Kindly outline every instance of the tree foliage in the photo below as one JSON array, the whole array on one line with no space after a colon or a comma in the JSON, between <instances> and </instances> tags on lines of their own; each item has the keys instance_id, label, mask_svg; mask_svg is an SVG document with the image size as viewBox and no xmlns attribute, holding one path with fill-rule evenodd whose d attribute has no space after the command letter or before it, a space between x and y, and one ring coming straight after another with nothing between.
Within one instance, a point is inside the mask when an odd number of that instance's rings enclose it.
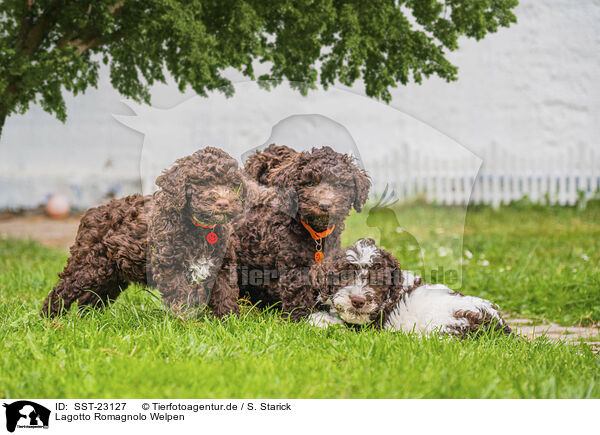
<instances>
[{"instance_id":1,"label":"tree foliage","mask_svg":"<svg viewBox=\"0 0 600 435\"><path fill-rule=\"evenodd\" d=\"M480 40L487 34L516 21L513 10L518 0L208 0L1 0L0 6L0 130L6 116L17 112L24 113L34 101L63 121L67 116L62 94L65 89L75 94L97 85L100 62L110 65L111 83L122 95L149 102L149 87L156 82L165 82L165 70L175 79L181 91L190 86L201 96L217 87L231 94L232 86L223 73L226 68L233 67L249 78L279 83L284 79L293 81L302 93L319 83L325 88L337 81L349 86L362 77L368 96L390 101L390 88L413 80L417 83L434 74L449 81L456 79L457 68L446 59L447 52L457 49L460 35ZM256 78L253 65L257 62L268 63L269 72Z\"/></svg>"}]
</instances>

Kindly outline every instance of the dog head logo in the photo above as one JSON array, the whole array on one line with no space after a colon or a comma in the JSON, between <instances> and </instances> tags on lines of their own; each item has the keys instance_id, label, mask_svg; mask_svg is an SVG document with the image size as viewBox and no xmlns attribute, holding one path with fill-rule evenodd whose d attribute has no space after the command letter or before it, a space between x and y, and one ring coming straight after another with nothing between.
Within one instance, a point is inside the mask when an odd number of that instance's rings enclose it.
<instances>
[{"instance_id":1,"label":"dog head logo","mask_svg":"<svg viewBox=\"0 0 600 435\"><path fill-rule=\"evenodd\" d=\"M31 401L26 401L18 401L11 404L4 404L6 416L6 427L9 432L14 432L16 428L48 428L50 415L51 411L43 406Z\"/></svg>"}]
</instances>

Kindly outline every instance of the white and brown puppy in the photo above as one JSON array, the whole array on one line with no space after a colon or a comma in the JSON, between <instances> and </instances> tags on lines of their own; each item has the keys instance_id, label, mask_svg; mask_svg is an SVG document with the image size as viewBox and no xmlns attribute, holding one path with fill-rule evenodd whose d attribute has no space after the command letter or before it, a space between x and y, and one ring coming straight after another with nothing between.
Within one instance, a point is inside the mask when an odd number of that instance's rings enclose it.
<instances>
[{"instance_id":1,"label":"white and brown puppy","mask_svg":"<svg viewBox=\"0 0 600 435\"><path fill-rule=\"evenodd\" d=\"M507 333L511 332L495 305L484 299L464 295L440 284L424 284L421 278L408 271L401 271L397 260L388 252L377 247L373 239L359 239L356 243L348 248L331 262L314 267L312 278L319 289L321 306L324 310L312 314L308 320L310 324L323 327L335 324L363 325L372 324L377 327L393 331L412 332L428 335L432 333L450 334L455 336L462 337L488 327Z\"/></svg>"}]
</instances>

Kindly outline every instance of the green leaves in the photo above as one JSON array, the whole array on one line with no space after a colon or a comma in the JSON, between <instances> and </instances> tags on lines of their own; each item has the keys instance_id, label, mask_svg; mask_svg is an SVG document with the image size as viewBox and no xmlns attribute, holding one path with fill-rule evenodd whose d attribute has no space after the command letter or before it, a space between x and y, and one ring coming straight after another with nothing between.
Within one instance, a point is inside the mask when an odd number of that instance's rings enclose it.
<instances>
[{"instance_id":1,"label":"green leaves","mask_svg":"<svg viewBox=\"0 0 600 435\"><path fill-rule=\"evenodd\" d=\"M66 90L77 93L97 84L100 61L110 66L111 83L121 93L136 100L150 102L149 85L165 81L165 69L174 78L182 91L190 85L200 96L217 88L229 95L234 89L222 73L231 66L253 80L255 62L268 63L269 71L258 78L275 85L289 79L303 94L320 83L325 89L337 81L350 87L358 78L364 81L367 95L387 101L391 100L390 88L436 74L445 80L456 80L457 68L446 59L447 52L458 48L458 38L463 35L477 39L517 21L513 12L518 0L409 0L405 1L375 0L360 2L341 0L269 0L211 1L189 0L104 0L92 1L40 0L36 1L4 0L0 4L0 129L5 115L28 110L30 103L39 101L45 110L64 120L66 116L62 92Z\"/></svg>"}]
</instances>

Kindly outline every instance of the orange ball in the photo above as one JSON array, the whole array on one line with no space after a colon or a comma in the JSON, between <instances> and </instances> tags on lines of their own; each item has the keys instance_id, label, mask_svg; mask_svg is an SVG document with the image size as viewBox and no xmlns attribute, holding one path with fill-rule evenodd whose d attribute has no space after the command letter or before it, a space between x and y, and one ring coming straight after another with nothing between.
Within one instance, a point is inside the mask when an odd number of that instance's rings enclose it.
<instances>
[{"instance_id":1,"label":"orange ball","mask_svg":"<svg viewBox=\"0 0 600 435\"><path fill-rule=\"evenodd\" d=\"M51 196L46 205L46 211L48 215L52 218L57 219L61 219L67 217L71 211L71 207L70 202L66 195L60 194L55 194Z\"/></svg>"}]
</instances>

